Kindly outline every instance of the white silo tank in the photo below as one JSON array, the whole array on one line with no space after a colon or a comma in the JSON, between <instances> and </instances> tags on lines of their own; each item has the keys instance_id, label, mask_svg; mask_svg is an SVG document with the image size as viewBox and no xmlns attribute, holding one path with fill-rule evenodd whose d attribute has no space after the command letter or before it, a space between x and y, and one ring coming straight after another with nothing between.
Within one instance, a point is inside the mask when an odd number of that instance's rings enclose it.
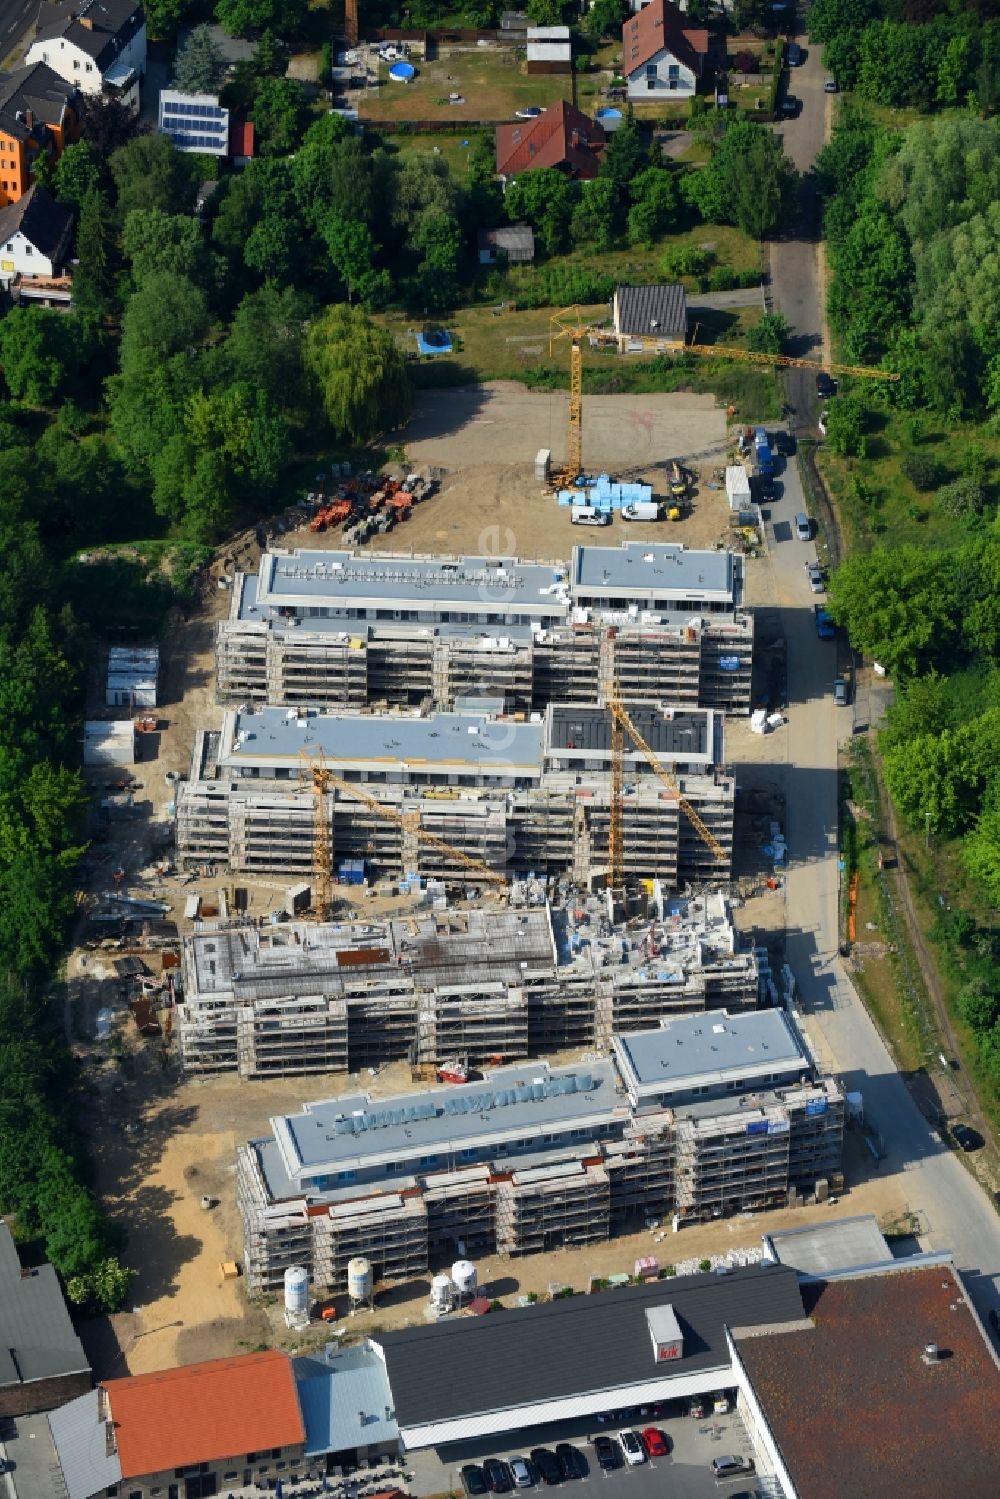
<instances>
[{"instance_id":1,"label":"white silo tank","mask_svg":"<svg viewBox=\"0 0 1000 1499\"><path fill-rule=\"evenodd\" d=\"M449 1276L442 1273L434 1276L431 1283L431 1303L433 1307L440 1309L447 1309L451 1305L453 1290L453 1286Z\"/></svg>"},{"instance_id":2,"label":"white silo tank","mask_svg":"<svg viewBox=\"0 0 1000 1499\"><path fill-rule=\"evenodd\" d=\"M475 1267L470 1261L462 1259L455 1262L451 1270L451 1278L460 1297L473 1296L477 1288L477 1272Z\"/></svg>"},{"instance_id":3,"label":"white silo tank","mask_svg":"<svg viewBox=\"0 0 1000 1499\"><path fill-rule=\"evenodd\" d=\"M359 1256L351 1259L347 1265L348 1292L349 1298L353 1301L368 1301L372 1300L374 1279L371 1263L366 1257Z\"/></svg>"},{"instance_id":4,"label":"white silo tank","mask_svg":"<svg viewBox=\"0 0 1000 1499\"><path fill-rule=\"evenodd\" d=\"M284 1276L284 1303L286 1312L296 1316L308 1316L309 1308L309 1278L307 1269L299 1266L293 1266L286 1269Z\"/></svg>"}]
</instances>

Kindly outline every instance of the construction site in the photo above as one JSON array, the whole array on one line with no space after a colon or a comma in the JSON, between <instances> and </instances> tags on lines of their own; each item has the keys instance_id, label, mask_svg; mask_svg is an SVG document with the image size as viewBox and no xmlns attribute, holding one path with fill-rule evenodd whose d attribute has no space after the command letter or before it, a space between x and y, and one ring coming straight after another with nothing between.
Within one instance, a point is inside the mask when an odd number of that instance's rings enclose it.
<instances>
[{"instance_id":1,"label":"construction site","mask_svg":"<svg viewBox=\"0 0 1000 1499\"><path fill-rule=\"evenodd\" d=\"M734 783L725 766L723 717L716 710L624 705L616 699L610 706L550 706L543 715L507 717L479 709L412 715L334 712L268 707L226 711L221 733L198 732L188 781L178 790L177 855L180 867L305 878L338 862L362 862L368 878L395 880L436 879L461 888L504 884L509 873L568 880L582 889L659 878L667 888L729 879L732 855Z\"/></svg>"},{"instance_id":2,"label":"construction site","mask_svg":"<svg viewBox=\"0 0 1000 1499\"><path fill-rule=\"evenodd\" d=\"M478 1081L374 1100L358 1092L306 1105L300 1113L272 1118L270 1136L246 1143L237 1165L237 1203L244 1226L244 1269L251 1292L278 1290L289 1266L303 1266L321 1292L347 1289L349 1260L362 1255L380 1280L408 1279L427 1271L432 1254L523 1254L607 1239L610 1234L667 1219L705 1221L731 1213L793 1203L802 1190L821 1198L840 1188L846 1097L837 1080L821 1075L791 1012L774 1010L677 1017L612 1040L612 1056L560 1068L545 1062L499 1068Z\"/></svg>"},{"instance_id":3,"label":"construction site","mask_svg":"<svg viewBox=\"0 0 1000 1499\"><path fill-rule=\"evenodd\" d=\"M536 886L540 904L503 910L418 908L406 917L324 924L292 922L262 927L201 922L183 944L182 998L175 1021L183 1068L189 1076L234 1071L247 1078L348 1071L408 1060L420 1078L458 1061L473 1068L574 1050L608 1053L613 1032L643 1028L673 1014L757 1008L768 978L755 951L738 940L724 896L712 893L687 900L665 896L657 883L644 915L615 925L606 898L594 895L570 906L550 908Z\"/></svg>"},{"instance_id":4,"label":"construction site","mask_svg":"<svg viewBox=\"0 0 1000 1499\"><path fill-rule=\"evenodd\" d=\"M681 543L624 542L619 548L576 546L569 563L525 562L515 557L456 557L304 550L265 553L257 575L235 574L229 616L218 628L217 686L221 701L359 708L376 704L444 710L473 695L492 698L506 714L542 710L552 703L606 702L616 689L625 699L715 708L738 716L750 713L754 621L743 605L743 558L725 550L690 551Z\"/></svg>"}]
</instances>

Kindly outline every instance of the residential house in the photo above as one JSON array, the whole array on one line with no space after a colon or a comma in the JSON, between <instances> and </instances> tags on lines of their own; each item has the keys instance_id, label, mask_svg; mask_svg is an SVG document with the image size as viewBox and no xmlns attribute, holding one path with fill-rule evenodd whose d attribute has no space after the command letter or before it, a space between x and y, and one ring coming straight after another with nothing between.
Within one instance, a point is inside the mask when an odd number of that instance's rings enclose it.
<instances>
[{"instance_id":1,"label":"residential house","mask_svg":"<svg viewBox=\"0 0 1000 1499\"><path fill-rule=\"evenodd\" d=\"M15 284L19 300L35 300L69 303L72 280L64 272L72 241L73 215L70 210L57 203L43 187L34 183L19 200L0 209L0 286L9 290Z\"/></svg>"},{"instance_id":2,"label":"residential house","mask_svg":"<svg viewBox=\"0 0 1000 1499\"><path fill-rule=\"evenodd\" d=\"M63 79L77 86L82 94L92 96L104 94L119 99L132 115L139 112L141 79L146 69L147 44L145 15L137 0L82 0L78 3L54 4L43 0L38 12L35 37L26 56L27 63L45 62Z\"/></svg>"},{"instance_id":3,"label":"residential house","mask_svg":"<svg viewBox=\"0 0 1000 1499\"><path fill-rule=\"evenodd\" d=\"M707 29L692 26L684 12L668 0L653 0L625 23L622 34L623 56L622 71L626 80L629 99L636 101L655 101L667 94L693 95L705 73L709 39Z\"/></svg>"},{"instance_id":4,"label":"residential house","mask_svg":"<svg viewBox=\"0 0 1000 1499\"><path fill-rule=\"evenodd\" d=\"M626 351L632 343L641 349L640 340L654 339L665 350L682 348L686 341L687 317L685 288L680 284L619 286L614 293L611 306L614 333L621 351Z\"/></svg>"},{"instance_id":5,"label":"residential house","mask_svg":"<svg viewBox=\"0 0 1000 1499\"><path fill-rule=\"evenodd\" d=\"M162 89L159 98L159 132L168 136L178 151L226 157L229 153L229 135L230 123L229 110L220 105L219 95L183 92L171 89Z\"/></svg>"},{"instance_id":6,"label":"residential house","mask_svg":"<svg viewBox=\"0 0 1000 1499\"><path fill-rule=\"evenodd\" d=\"M66 145L76 140L79 134L79 92L45 63L36 63L0 75L0 208L18 201L32 186L35 161L43 154L57 160Z\"/></svg>"},{"instance_id":7,"label":"residential house","mask_svg":"<svg viewBox=\"0 0 1000 1499\"><path fill-rule=\"evenodd\" d=\"M292 1363L289 1355L273 1349L106 1381L95 1390L50 1415L49 1426L69 1499L88 1499L111 1492L127 1495L129 1499L204 1499L232 1488L266 1487L277 1479L296 1479L308 1470L305 1429Z\"/></svg>"},{"instance_id":8,"label":"residential house","mask_svg":"<svg viewBox=\"0 0 1000 1499\"><path fill-rule=\"evenodd\" d=\"M0 1220L0 1417L19 1417L50 1409L89 1391L92 1383L90 1365L73 1327L55 1269L49 1264L23 1268L8 1226Z\"/></svg>"},{"instance_id":9,"label":"residential house","mask_svg":"<svg viewBox=\"0 0 1000 1499\"><path fill-rule=\"evenodd\" d=\"M481 229L477 231L478 262L483 265L494 265L502 254L509 264L533 262L535 251L533 232L530 225L520 224L492 229Z\"/></svg>"},{"instance_id":10,"label":"residential house","mask_svg":"<svg viewBox=\"0 0 1000 1499\"><path fill-rule=\"evenodd\" d=\"M561 101L530 120L501 125L496 130L497 175L506 181L524 171L546 167L559 169L575 179L591 179L597 176L606 136L602 127L571 104Z\"/></svg>"}]
</instances>

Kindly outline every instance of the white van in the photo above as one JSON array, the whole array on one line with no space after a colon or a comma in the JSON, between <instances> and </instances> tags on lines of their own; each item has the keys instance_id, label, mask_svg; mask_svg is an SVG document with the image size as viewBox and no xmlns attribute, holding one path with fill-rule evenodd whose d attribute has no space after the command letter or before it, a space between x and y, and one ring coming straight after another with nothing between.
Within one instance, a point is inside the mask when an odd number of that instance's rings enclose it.
<instances>
[{"instance_id":1,"label":"white van","mask_svg":"<svg viewBox=\"0 0 1000 1499\"><path fill-rule=\"evenodd\" d=\"M570 512L571 523L579 525L604 526L611 524L611 511L605 511L589 506L572 506Z\"/></svg>"}]
</instances>

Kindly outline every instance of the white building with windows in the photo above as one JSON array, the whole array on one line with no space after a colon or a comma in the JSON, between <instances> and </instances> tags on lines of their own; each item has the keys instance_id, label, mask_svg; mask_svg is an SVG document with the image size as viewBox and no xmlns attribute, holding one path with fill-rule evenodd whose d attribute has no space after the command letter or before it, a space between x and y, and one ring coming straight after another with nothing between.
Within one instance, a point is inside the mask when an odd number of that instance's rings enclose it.
<instances>
[{"instance_id":1,"label":"white building with windows","mask_svg":"<svg viewBox=\"0 0 1000 1499\"><path fill-rule=\"evenodd\" d=\"M220 105L219 95L186 93L175 90L161 90L159 102L159 132L169 137L176 149L186 152L226 157L229 147L229 111Z\"/></svg>"},{"instance_id":2,"label":"white building with windows","mask_svg":"<svg viewBox=\"0 0 1000 1499\"><path fill-rule=\"evenodd\" d=\"M82 4L51 4L43 0L38 11L34 38L25 57L26 64L45 63L62 78L76 86L85 95L105 94L118 99L134 115L140 108L140 85L146 69L147 40L144 10L133 0L82 0Z\"/></svg>"},{"instance_id":3,"label":"white building with windows","mask_svg":"<svg viewBox=\"0 0 1000 1499\"><path fill-rule=\"evenodd\" d=\"M648 101L666 94L693 95L705 71L708 48L708 33L706 29L692 26L683 12L669 0L652 0L625 23L622 33L623 52L622 73L626 80L629 100Z\"/></svg>"}]
</instances>

